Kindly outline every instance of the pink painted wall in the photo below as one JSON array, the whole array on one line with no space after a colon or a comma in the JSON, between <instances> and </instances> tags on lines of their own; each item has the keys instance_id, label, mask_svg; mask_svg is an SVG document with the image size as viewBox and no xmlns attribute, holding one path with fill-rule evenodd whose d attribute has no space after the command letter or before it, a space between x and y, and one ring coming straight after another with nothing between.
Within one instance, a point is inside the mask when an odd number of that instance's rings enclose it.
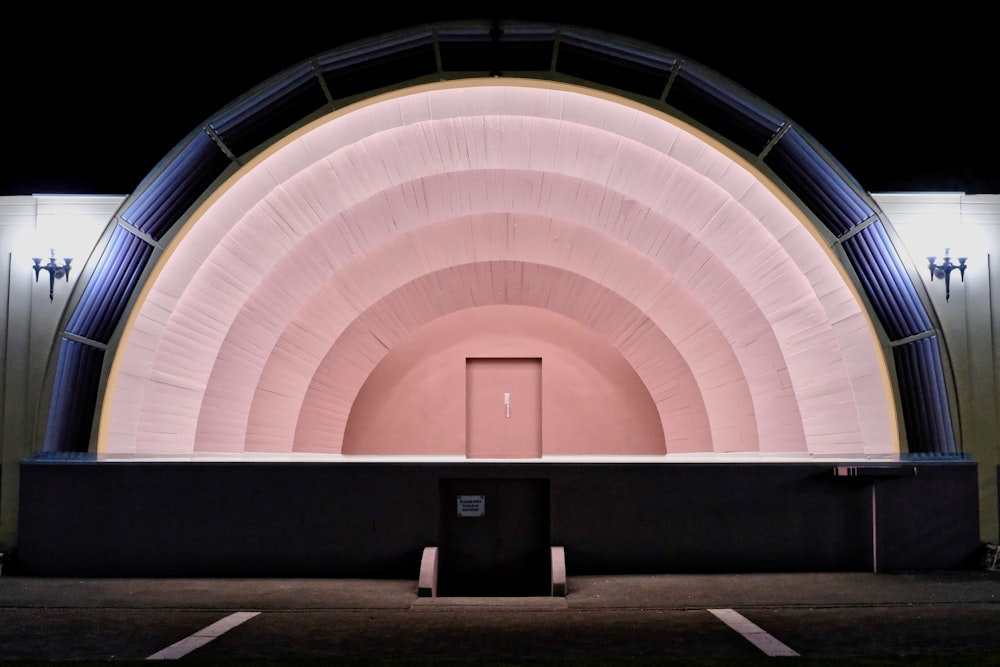
<instances>
[{"instance_id":1,"label":"pink painted wall","mask_svg":"<svg viewBox=\"0 0 1000 667\"><path fill-rule=\"evenodd\" d=\"M534 357L542 359L542 455L664 455L664 435L657 409L643 383L619 352L607 341L567 317L540 308L506 305L471 308L445 315L420 328L391 350L366 380L349 414L342 452L352 455L466 455L466 359L488 357Z\"/></svg>"}]
</instances>

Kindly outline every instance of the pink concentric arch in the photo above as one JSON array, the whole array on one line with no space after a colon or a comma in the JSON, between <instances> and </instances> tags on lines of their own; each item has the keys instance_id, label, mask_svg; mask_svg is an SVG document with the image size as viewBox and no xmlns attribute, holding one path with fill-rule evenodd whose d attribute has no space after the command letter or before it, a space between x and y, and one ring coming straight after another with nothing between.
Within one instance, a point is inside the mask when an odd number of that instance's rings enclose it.
<instances>
[{"instance_id":1,"label":"pink concentric arch","mask_svg":"<svg viewBox=\"0 0 1000 667\"><path fill-rule=\"evenodd\" d=\"M884 359L860 299L809 223L771 183L737 157L679 122L616 98L555 84L489 80L418 87L340 111L301 129L242 169L192 216L145 287L118 347L102 415L99 449L110 454L181 455L192 453L342 453L355 402L361 416L395 409L418 424L420 413L392 392L370 392L396 368L411 388L419 388L430 360L492 354L479 345L542 358L549 388L572 387L580 405L588 402L574 380L604 399L640 386L646 397L617 405L611 423L636 405L628 423L651 424L639 433L580 444L584 453L740 452L848 455L898 452L898 437ZM356 434L378 432L352 427L349 451L406 453L406 444L357 443ZM573 453L565 433L547 432L548 452ZM457 425L435 419L436 433L456 433ZM593 363L574 348L571 341L595 352ZM503 321L507 337L498 340L495 321ZM566 407L549 401L552 418ZM438 452L458 451L454 438Z\"/></svg>"},{"instance_id":2,"label":"pink concentric arch","mask_svg":"<svg viewBox=\"0 0 1000 667\"><path fill-rule=\"evenodd\" d=\"M586 278L552 267L508 261L456 266L458 281L433 273L400 287L352 322L324 358L306 394L295 436L295 451L310 451L318 442L337 452L346 431L355 434L345 452L404 454L402 443L429 454L456 454L464 451L464 423L444 420L432 405L451 400L452 409L464 414L463 393L441 390L453 383L461 387L467 357L537 357L543 359L546 389L543 419L545 451L550 454L615 453L644 454L705 450L714 442L703 397L716 401L749 401L746 385L727 388L728 395L702 391L679 351L642 312L610 290ZM408 426L409 432L368 441L357 433L383 433L374 417L367 418L373 424L357 425L358 412L376 414L381 421L392 418ZM399 312L414 302L426 307L403 327L393 327L388 313ZM439 425L425 444L411 442L427 414L436 412ZM399 365L431 365L425 384L405 378L424 378L419 372L374 372ZM750 429L744 436L749 442L757 439L753 419L733 417L727 427ZM399 393L393 411L382 409L381 396L389 392ZM408 422L395 415L396 409L412 413ZM538 283L555 286L546 292L534 288ZM433 290L440 299L423 298ZM728 424L716 424L716 430L726 429Z\"/></svg>"},{"instance_id":3,"label":"pink concentric arch","mask_svg":"<svg viewBox=\"0 0 1000 667\"><path fill-rule=\"evenodd\" d=\"M677 353L664 344L658 360L671 382L656 388L654 397L626 358L605 339L577 321L546 308L503 304L465 308L437 317L407 336L367 373L353 403L339 402L343 377L350 376L354 336L367 326L361 317L323 363L304 402L296 436L296 447L311 449L318 442L336 443L343 432L343 453L351 455L428 455L465 456L467 449L467 424L451 416L467 412L466 395L451 388L465 386L468 362L480 361L485 350L490 360L542 359L541 437L547 456L605 455L610 451L633 456L663 456L666 452L698 451L711 436L704 408L688 398L698 387ZM488 267L466 267L470 274L484 270L514 278L518 272L543 271L547 268L505 263ZM658 335L648 321L631 324L637 339ZM408 288L392 296L408 302ZM492 403L497 411L501 408L499 394ZM515 395L515 404L521 409L524 402ZM639 360L649 372L650 360Z\"/></svg>"},{"instance_id":4,"label":"pink concentric arch","mask_svg":"<svg viewBox=\"0 0 1000 667\"><path fill-rule=\"evenodd\" d=\"M691 429L702 431L703 425L672 420L669 429L679 450L689 451L696 440L700 451L713 451L712 447L726 447L728 451L746 451L759 443L752 393L732 345L728 344L718 326L678 280L641 253L613 247L622 243L582 226L554 220L495 213L471 219L446 220L403 235L362 262L344 269L335 280L316 290L297 312L311 323L294 323L275 343L275 353L254 386L258 387L249 413L258 417L244 433L247 449L270 452L293 439L293 418L307 388L304 379L313 378L328 352L341 352L349 340L357 351L336 355L357 372L324 372L350 400L362 380L387 351L401 343L411 331L453 310L495 304L525 304L565 314L609 341L626 357L653 392L658 383L674 384L679 373L661 365L680 350L686 359L699 359L703 387L691 386L682 401L692 409L705 399L714 405L712 439L692 438ZM782 384L772 365L764 364L774 388L769 392L760 371L750 378L760 395L792 419L781 446L794 452L806 449L793 392ZM366 305L359 315L334 306L341 295L355 293L357 284L370 285L375 279L395 285L384 298ZM601 248L600 253L580 253L578 263L569 256L550 260L550 265L523 264L539 254L540 236L562 239L577 248ZM741 357L781 362L774 338L746 326L738 335L750 334L739 348ZM451 247L443 268L411 279L409 270L396 257L426 255L425 248ZM294 445L299 450L339 448L340 435L327 432L310 445L300 430ZM580 270L600 271L619 291L580 276ZM764 415L762 422L770 433L781 430ZM679 414L676 399L671 410L663 403L663 413ZM614 276L626 272L627 284ZM302 339L303 332L324 332ZM288 368L298 365L301 371L289 373ZM672 351L661 349L667 340ZM496 353L486 348L478 354ZM338 400L338 411L347 410Z\"/></svg>"}]
</instances>

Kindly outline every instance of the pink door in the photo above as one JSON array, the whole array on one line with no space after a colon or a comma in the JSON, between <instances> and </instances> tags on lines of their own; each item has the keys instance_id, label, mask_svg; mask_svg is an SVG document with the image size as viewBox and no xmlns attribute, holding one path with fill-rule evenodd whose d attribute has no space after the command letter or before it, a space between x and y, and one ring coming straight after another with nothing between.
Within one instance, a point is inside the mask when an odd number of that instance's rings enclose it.
<instances>
[{"instance_id":1,"label":"pink door","mask_svg":"<svg viewBox=\"0 0 1000 667\"><path fill-rule=\"evenodd\" d=\"M541 431L541 358L468 358L466 368L467 458L540 458L542 454Z\"/></svg>"}]
</instances>

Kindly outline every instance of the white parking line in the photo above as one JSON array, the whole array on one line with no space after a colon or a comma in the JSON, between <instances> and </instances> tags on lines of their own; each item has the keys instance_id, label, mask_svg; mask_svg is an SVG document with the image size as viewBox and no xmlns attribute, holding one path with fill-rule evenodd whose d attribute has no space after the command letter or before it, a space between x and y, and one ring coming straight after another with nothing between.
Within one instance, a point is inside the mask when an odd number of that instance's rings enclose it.
<instances>
[{"instance_id":1,"label":"white parking line","mask_svg":"<svg viewBox=\"0 0 1000 667\"><path fill-rule=\"evenodd\" d=\"M168 660L177 659L204 645L260 613L256 611L250 612L236 612L169 646L147 657L146 660Z\"/></svg>"},{"instance_id":2,"label":"white parking line","mask_svg":"<svg viewBox=\"0 0 1000 667\"><path fill-rule=\"evenodd\" d=\"M768 656L798 656L799 654L732 609L709 609L708 611L721 620L756 646Z\"/></svg>"}]
</instances>

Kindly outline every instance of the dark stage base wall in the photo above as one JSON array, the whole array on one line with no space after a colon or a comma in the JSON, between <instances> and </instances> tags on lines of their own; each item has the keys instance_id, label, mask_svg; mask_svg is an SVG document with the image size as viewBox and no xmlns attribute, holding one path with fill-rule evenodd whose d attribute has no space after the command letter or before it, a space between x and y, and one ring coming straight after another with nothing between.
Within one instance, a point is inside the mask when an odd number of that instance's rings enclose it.
<instances>
[{"instance_id":1,"label":"dark stage base wall","mask_svg":"<svg viewBox=\"0 0 1000 667\"><path fill-rule=\"evenodd\" d=\"M498 483L534 480L548 490L550 544L564 547L568 575L596 574L936 570L978 567L981 554L976 463L928 462L887 467L857 462L861 474L835 476L836 463L594 463L112 462L38 459L21 463L18 568L26 576L228 576L418 578L422 549L439 544L442 527L456 509L447 491L459 481L465 493L475 492L477 481ZM497 525L517 526L524 503L507 508L491 500L486 514L511 513Z\"/></svg>"}]
</instances>

